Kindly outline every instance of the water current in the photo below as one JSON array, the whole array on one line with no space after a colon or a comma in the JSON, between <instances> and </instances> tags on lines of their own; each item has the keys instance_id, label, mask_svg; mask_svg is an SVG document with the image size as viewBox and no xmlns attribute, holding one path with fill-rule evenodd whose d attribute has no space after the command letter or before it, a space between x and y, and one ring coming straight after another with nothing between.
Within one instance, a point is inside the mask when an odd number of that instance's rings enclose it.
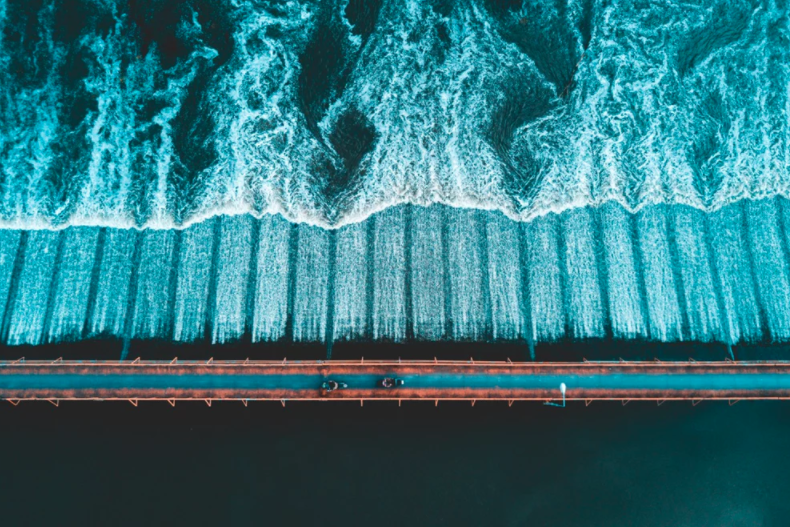
<instances>
[{"instance_id":1,"label":"water current","mask_svg":"<svg viewBox=\"0 0 790 527\"><path fill-rule=\"evenodd\" d=\"M616 200L632 212L649 203L681 203L709 211L740 199L788 196L790 151L790 33L786 1L707 0L698 2L558 0L336 0L307 1L1 0L0 9L0 119L0 220L21 228L64 225L149 226L161 228L188 224L216 214L281 213L290 220L328 226L358 221L388 206L404 202L502 210L513 219L529 219L547 212Z\"/></svg>"},{"instance_id":2,"label":"water current","mask_svg":"<svg viewBox=\"0 0 790 527\"><path fill-rule=\"evenodd\" d=\"M424 0L253 1L249 0L0 0L0 340L17 345L101 335L224 342L250 335L253 341L418 340L522 340L528 343L606 337L668 341L784 341L790 339L790 28L786 1Z\"/></svg>"}]
</instances>

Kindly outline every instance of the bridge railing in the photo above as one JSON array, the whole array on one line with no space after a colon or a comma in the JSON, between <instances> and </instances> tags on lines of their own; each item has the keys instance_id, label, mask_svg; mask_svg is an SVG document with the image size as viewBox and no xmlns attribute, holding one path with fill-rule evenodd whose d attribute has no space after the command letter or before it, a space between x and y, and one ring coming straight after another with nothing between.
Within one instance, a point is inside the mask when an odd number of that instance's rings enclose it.
<instances>
[{"instance_id":1,"label":"bridge railing","mask_svg":"<svg viewBox=\"0 0 790 527\"><path fill-rule=\"evenodd\" d=\"M50 360L28 360L22 357L15 360L0 360L0 367L19 365L34 366L54 366L58 365L103 367L110 366L165 366L169 365L190 366L267 366L313 367L325 365L333 367L356 366L463 366L495 367L520 366L554 368L562 368L605 365L610 366L629 366L665 368L669 366L686 367L693 366L708 367L712 366L737 368L746 366L777 367L790 367L790 361L735 361L731 360L719 361L697 361L693 359L686 361L659 361L611 360L572 362L497 361L468 359L470 360L429 360L425 359L415 360L343 360L289 360L285 358L281 360L216 360L212 358L205 360L181 360L175 357L171 360L146 360L139 358L127 360L65 360L61 358Z\"/></svg>"}]
</instances>

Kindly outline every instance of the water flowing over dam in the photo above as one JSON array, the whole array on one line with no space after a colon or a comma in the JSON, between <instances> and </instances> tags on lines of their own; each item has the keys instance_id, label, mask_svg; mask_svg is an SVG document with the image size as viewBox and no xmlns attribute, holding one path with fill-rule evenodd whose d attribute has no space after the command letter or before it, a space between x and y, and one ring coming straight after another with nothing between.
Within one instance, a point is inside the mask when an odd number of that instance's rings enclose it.
<instances>
[{"instance_id":1,"label":"water flowing over dam","mask_svg":"<svg viewBox=\"0 0 790 527\"><path fill-rule=\"evenodd\" d=\"M231 1L0 0L0 342L34 344L103 336L221 342L250 338L252 342L417 341L513 341L534 343L602 338L735 343L790 340L790 35L786 1L713 1L691 6L670 1L639 6L627 1L474 0L269 2Z\"/></svg>"},{"instance_id":2,"label":"water flowing over dam","mask_svg":"<svg viewBox=\"0 0 790 527\"><path fill-rule=\"evenodd\" d=\"M790 276L789 265L790 203L780 199L757 201L744 200L708 214L687 206L655 205L631 215L616 203L546 215L529 222L514 222L500 213L438 206L398 206L374 215L363 222L332 230L289 222L278 216L219 217L179 230L72 227L63 230L1 231L0 286L4 341L12 344L54 342L98 335L226 342L249 336L253 341L426 340L550 342L565 338L636 338L660 341L715 341L728 343L790 340Z\"/></svg>"}]
</instances>

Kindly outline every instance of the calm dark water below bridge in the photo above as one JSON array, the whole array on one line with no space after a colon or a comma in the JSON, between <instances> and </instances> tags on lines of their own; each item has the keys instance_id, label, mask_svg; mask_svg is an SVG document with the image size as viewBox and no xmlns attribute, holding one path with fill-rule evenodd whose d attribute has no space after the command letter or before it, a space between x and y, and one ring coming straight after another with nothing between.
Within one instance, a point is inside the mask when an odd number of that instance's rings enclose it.
<instances>
[{"instance_id":1,"label":"calm dark water below bridge","mask_svg":"<svg viewBox=\"0 0 790 527\"><path fill-rule=\"evenodd\" d=\"M408 403L399 409L395 403L290 403L285 409L277 403L251 403L247 409L239 403L178 403L174 409L165 403L141 402L137 408L127 403L28 403L0 405L0 449L3 453L0 501L4 525L302 525L641 526L787 526L790 461L790 402L742 402L730 408L725 402L679 403L596 403L559 409L531 403L479 403L474 407L460 403Z\"/></svg>"}]
</instances>

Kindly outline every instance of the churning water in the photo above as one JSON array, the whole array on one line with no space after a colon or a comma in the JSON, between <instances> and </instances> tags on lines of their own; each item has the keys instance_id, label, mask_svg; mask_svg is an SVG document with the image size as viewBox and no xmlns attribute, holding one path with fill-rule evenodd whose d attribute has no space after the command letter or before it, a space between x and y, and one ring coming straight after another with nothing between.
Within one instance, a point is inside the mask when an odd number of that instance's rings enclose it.
<instances>
[{"instance_id":1,"label":"churning water","mask_svg":"<svg viewBox=\"0 0 790 527\"><path fill-rule=\"evenodd\" d=\"M251 334L253 340L423 339L544 341L604 337L716 341L790 340L790 26L785 1L426 0L222 1L0 0L0 312L4 342L33 343L102 334L223 342Z\"/></svg>"}]
</instances>

